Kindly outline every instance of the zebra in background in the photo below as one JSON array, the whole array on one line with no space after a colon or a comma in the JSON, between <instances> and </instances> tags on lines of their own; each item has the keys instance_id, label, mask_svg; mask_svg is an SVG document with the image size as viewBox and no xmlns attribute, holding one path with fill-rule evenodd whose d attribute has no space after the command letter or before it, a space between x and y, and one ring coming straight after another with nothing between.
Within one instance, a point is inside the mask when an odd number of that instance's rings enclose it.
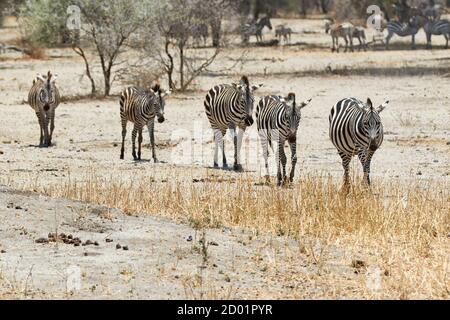
<instances>
[{"instance_id":1,"label":"zebra in background","mask_svg":"<svg viewBox=\"0 0 450 320\"><path fill-rule=\"evenodd\" d=\"M254 122L253 117L254 92L262 86L262 84L251 86L247 77L243 76L239 83L230 85L224 84L213 87L206 96L204 103L205 110L207 117L214 132L215 147L214 156L214 167L218 168L218 153L219 145L222 150L224 168L228 168L225 152L225 146L224 139L227 129L230 129L233 137L234 145L234 170L238 171L242 171L242 167L240 159L240 150L244 133L247 127L252 126Z\"/></svg>"},{"instance_id":2,"label":"zebra in background","mask_svg":"<svg viewBox=\"0 0 450 320\"><path fill-rule=\"evenodd\" d=\"M325 32L330 34L332 38L332 52L336 51L339 52L339 37L343 38L346 44L344 52L347 52L349 43L350 45L350 49L353 53L353 37L355 28L353 24L347 22L339 24L335 23L331 20L325 20Z\"/></svg>"},{"instance_id":3,"label":"zebra in background","mask_svg":"<svg viewBox=\"0 0 450 320\"><path fill-rule=\"evenodd\" d=\"M122 128L122 142L120 159L124 159L124 147L127 130L126 129L128 121L134 122L134 127L132 133L132 153L134 160L141 160L141 147L143 139L142 135L143 127L147 125L149 132L152 151L152 157L155 163L158 161L156 157L155 149L154 128L154 119L156 114L159 124L165 121L164 115L165 97L170 94L170 91L163 92L160 86L157 84L152 87L150 93L136 87L131 87L127 88L121 93L120 102L120 112ZM136 137L138 134L138 152L136 156L135 143Z\"/></svg>"},{"instance_id":4,"label":"zebra in background","mask_svg":"<svg viewBox=\"0 0 450 320\"><path fill-rule=\"evenodd\" d=\"M362 27L355 27L353 32L352 37L358 39L359 43L359 51L362 49L367 50L366 38L365 29Z\"/></svg>"},{"instance_id":5,"label":"zebra in background","mask_svg":"<svg viewBox=\"0 0 450 320\"><path fill-rule=\"evenodd\" d=\"M424 30L426 34L427 38L427 48L431 49L432 47L431 41L432 35L442 35L444 36L446 40L446 44L445 48L447 49L450 35L450 21L446 20L440 20L436 21L427 21L424 26Z\"/></svg>"},{"instance_id":6,"label":"zebra in background","mask_svg":"<svg viewBox=\"0 0 450 320\"><path fill-rule=\"evenodd\" d=\"M284 98L279 96L267 96L261 99L257 106L256 116L257 118L257 128L261 140L266 171L266 180L269 176L268 158L269 154L269 144L273 151L272 144L274 140L277 144L276 158L277 164L277 183L279 187L286 182L286 168L287 158L284 150L285 142L288 141L291 151L291 169L289 179L290 183L293 181L297 160L296 145L297 133L301 117L301 109L308 105L311 99L305 101L298 105L296 103L296 98L294 93L289 93L288 97Z\"/></svg>"},{"instance_id":7,"label":"zebra in background","mask_svg":"<svg viewBox=\"0 0 450 320\"><path fill-rule=\"evenodd\" d=\"M193 38L194 44L198 47L200 42L203 40L203 45L206 46L209 34L208 29L208 25L204 23L199 23L191 26L190 31L191 34Z\"/></svg>"},{"instance_id":8,"label":"zebra in background","mask_svg":"<svg viewBox=\"0 0 450 320\"><path fill-rule=\"evenodd\" d=\"M346 98L336 103L332 109L329 118L329 135L332 142L341 157L344 170L344 186L348 188L349 182L349 165L353 156L357 154L363 167L364 175L364 179L370 186L370 166L372 157L374 153L381 145L383 141L383 128L379 114L385 109L389 102L389 100L375 109L369 97L366 104L359 100L354 98Z\"/></svg>"},{"instance_id":9,"label":"zebra in background","mask_svg":"<svg viewBox=\"0 0 450 320\"><path fill-rule=\"evenodd\" d=\"M285 43L289 43L291 42L291 38L293 31L292 29L283 25L278 25L275 29L275 35L281 43L281 39L283 38Z\"/></svg>"},{"instance_id":10,"label":"zebra in background","mask_svg":"<svg viewBox=\"0 0 450 320\"><path fill-rule=\"evenodd\" d=\"M40 136L39 147L48 147L52 145L52 138L54 129L55 111L60 103L60 94L58 89L55 84L57 76L48 71L47 75L45 76L38 74L36 79L33 80L33 84L28 96L28 103L35 112L39 121L40 129ZM50 124L50 130L48 129Z\"/></svg>"},{"instance_id":11,"label":"zebra in background","mask_svg":"<svg viewBox=\"0 0 450 320\"><path fill-rule=\"evenodd\" d=\"M425 24L425 18L421 16L413 16L408 23L403 23L396 21L391 21L387 22L386 27L388 31L388 34L386 38L386 49L390 48L389 47L389 42L392 37L395 34L401 37L412 36L412 49L416 49L415 42L415 36L418 32Z\"/></svg>"},{"instance_id":12,"label":"zebra in background","mask_svg":"<svg viewBox=\"0 0 450 320\"><path fill-rule=\"evenodd\" d=\"M263 40L262 31L264 27L268 27L271 31L273 29L270 18L271 17L267 16L262 18L257 22L253 22L247 23L243 25L241 31L243 42L243 43L248 44L251 36L256 36L256 38L257 42L261 42Z\"/></svg>"}]
</instances>

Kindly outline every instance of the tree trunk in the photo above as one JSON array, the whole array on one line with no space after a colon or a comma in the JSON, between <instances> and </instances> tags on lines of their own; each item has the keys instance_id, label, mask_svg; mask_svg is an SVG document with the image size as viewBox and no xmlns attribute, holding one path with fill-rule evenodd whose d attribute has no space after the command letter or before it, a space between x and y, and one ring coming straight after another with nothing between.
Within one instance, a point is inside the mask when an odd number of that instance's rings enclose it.
<instances>
[{"instance_id":1,"label":"tree trunk","mask_svg":"<svg viewBox=\"0 0 450 320\"><path fill-rule=\"evenodd\" d=\"M91 94L93 97L96 93L96 87L95 82L90 71L90 66L84 51L81 47L73 47L73 49L76 53L82 57L85 63L86 73L86 74L89 79L91 83Z\"/></svg>"},{"instance_id":2,"label":"tree trunk","mask_svg":"<svg viewBox=\"0 0 450 320\"><path fill-rule=\"evenodd\" d=\"M221 33L221 21L222 20L218 19L214 21L212 21L211 25L212 33L212 37L213 47L217 47L216 48L220 47Z\"/></svg>"},{"instance_id":3,"label":"tree trunk","mask_svg":"<svg viewBox=\"0 0 450 320\"><path fill-rule=\"evenodd\" d=\"M180 75L180 88L184 88L184 51L184 44L182 41L179 45L180 61L180 71L179 69Z\"/></svg>"},{"instance_id":4,"label":"tree trunk","mask_svg":"<svg viewBox=\"0 0 450 320\"><path fill-rule=\"evenodd\" d=\"M104 70L104 96L108 96L110 95L111 85L111 72L110 70L106 70L105 72Z\"/></svg>"}]
</instances>

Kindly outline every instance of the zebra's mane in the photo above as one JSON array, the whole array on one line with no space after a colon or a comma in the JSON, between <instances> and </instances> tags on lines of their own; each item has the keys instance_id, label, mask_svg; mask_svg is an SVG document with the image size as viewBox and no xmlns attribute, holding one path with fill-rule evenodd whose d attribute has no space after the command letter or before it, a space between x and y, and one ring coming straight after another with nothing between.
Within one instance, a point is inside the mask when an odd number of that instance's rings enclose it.
<instances>
[{"instance_id":1,"label":"zebra's mane","mask_svg":"<svg viewBox=\"0 0 450 320\"><path fill-rule=\"evenodd\" d=\"M161 86L159 84L155 84L152 88L152 89L154 92L159 94L160 96L162 92Z\"/></svg>"},{"instance_id":2,"label":"zebra's mane","mask_svg":"<svg viewBox=\"0 0 450 320\"><path fill-rule=\"evenodd\" d=\"M244 75L245 76L242 76L241 80L248 88L249 86L249 82L248 77Z\"/></svg>"}]
</instances>

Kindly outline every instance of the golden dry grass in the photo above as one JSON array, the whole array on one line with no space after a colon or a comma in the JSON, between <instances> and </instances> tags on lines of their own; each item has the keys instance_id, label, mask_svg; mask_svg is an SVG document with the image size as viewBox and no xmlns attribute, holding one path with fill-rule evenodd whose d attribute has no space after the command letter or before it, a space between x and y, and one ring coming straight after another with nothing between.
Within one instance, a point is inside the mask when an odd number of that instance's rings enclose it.
<instances>
[{"instance_id":1,"label":"golden dry grass","mask_svg":"<svg viewBox=\"0 0 450 320\"><path fill-rule=\"evenodd\" d=\"M367 290L366 284L343 279L331 273L321 274L315 281L329 284L331 296L354 296L366 298L392 298L396 299L423 298L449 299L450 295L449 259L450 245L450 199L448 182L418 181L405 182L393 181L379 181L369 190L355 183L350 194L346 196L341 193L339 183L327 176L305 176L288 188L281 188L261 184L253 178L244 175L228 182L207 173L203 179L194 184L184 178L173 177L168 183L149 176L138 177L132 181L116 177L102 178L90 173L81 181L67 180L55 185L47 185L38 181L24 185L22 189L37 191L53 197L67 198L119 208L130 214L147 214L163 216L181 222L188 223L197 229L238 226L246 228L255 234L268 233L287 236L299 240L300 250L315 264L325 264L334 246L341 248L351 257L363 257L362 273L370 266L377 266L381 271L383 278L383 289L375 292ZM309 243L310 239L316 239L329 250L327 254L315 253ZM348 265L347 257L337 262Z\"/></svg>"}]
</instances>

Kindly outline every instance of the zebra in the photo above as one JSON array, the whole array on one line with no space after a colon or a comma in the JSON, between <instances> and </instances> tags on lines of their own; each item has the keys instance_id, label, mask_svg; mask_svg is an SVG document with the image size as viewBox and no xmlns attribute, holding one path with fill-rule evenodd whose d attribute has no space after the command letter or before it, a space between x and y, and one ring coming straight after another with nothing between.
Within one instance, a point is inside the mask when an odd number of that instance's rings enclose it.
<instances>
[{"instance_id":1,"label":"zebra","mask_svg":"<svg viewBox=\"0 0 450 320\"><path fill-rule=\"evenodd\" d=\"M440 20L436 21L427 21L424 26L424 30L426 34L427 38L427 48L431 49L432 48L431 41L432 35L442 35L444 36L446 40L446 44L445 48L447 49L450 35L450 21L446 20Z\"/></svg>"},{"instance_id":2,"label":"zebra","mask_svg":"<svg viewBox=\"0 0 450 320\"><path fill-rule=\"evenodd\" d=\"M383 141L383 128L379 114L387 107L389 101L387 101L375 109L370 98L368 98L366 104L355 98L346 98L336 103L331 110L329 118L329 137L341 157L344 170L344 186L348 187L349 179L349 165L353 156L357 154L363 167L364 175L364 181L370 186L370 166L372 157L374 153L381 145Z\"/></svg>"},{"instance_id":3,"label":"zebra","mask_svg":"<svg viewBox=\"0 0 450 320\"><path fill-rule=\"evenodd\" d=\"M365 50L367 50L366 37L365 33L365 29L362 27L355 27L353 32L352 37L358 39L359 43L359 52L362 48Z\"/></svg>"},{"instance_id":4,"label":"zebra","mask_svg":"<svg viewBox=\"0 0 450 320\"><path fill-rule=\"evenodd\" d=\"M262 18L257 22L253 22L247 23L246 24L242 26L241 32L243 41L243 43L248 44L250 39L250 36L254 35L256 38L257 42L261 42L263 40L262 31L264 27L268 27L271 31L273 29L270 18L271 17L267 16Z\"/></svg>"},{"instance_id":5,"label":"zebra","mask_svg":"<svg viewBox=\"0 0 450 320\"><path fill-rule=\"evenodd\" d=\"M55 119L55 112L61 100L59 91L56 86L57 74L53 75L49 70L47 75L43 76L40 74L33 80L33 84L29 92L28 99L29 104L36 114L40 125L40 134L39 147L48 147L52 145L53 132L55 127L54 123ZM50 130L48 129L50 124Z\"/></svg>"},{"instance_id":6,"label":"zebra","mask_svg":"<svg viewBox=\"0 0 450 320\"><path fill-rule=\"evenodd\" d=\"M192 36L195 44L197 47L201 40L203 40L203 43L205 47L206 45L209 34L208 29L208 25L204 23L199 23L191 26L190 31L190 32Z\"/></svg>"},{"instance_id":7,"label":"zebra","mask_svg":"<svg viewBox=\"0 0 450 320\"><path fill-rule=\"evenodd\" d=\"M343 38L346 44L344 52L347 52L348 48L348 44L350 43L350 49L353 53L353 36L355 28L352 23L346 22L340 24L334 23L330 20L326 20L325 25L325 32L330 34L332 38L332 52L336 51L339 52L339 37Z\"/></svg>"},{"instance_id":8,"label":"zebra","mask_svg":"<svg viewBox=\"0 0 450 320\"><path fill-rule=\"evenodd\" d=\"M388 30L388 34L386 38L386 49L390 48L389 47L389 42L392 37L395 34L401 37L412 36L412 49L415 49L415 36L418 32L425 24L425 18L421 16L413 16L408 23L403 23L396 21L391 21L387 22L386 27Z\"/></svg>"},{"instance_id":9,"label":"zebra","mask_svg":"<svg viewBox=\"0 0 450 320\"><path fill-rule=\"evenodd\" d=\"M293 30L290 28L283 25L278 25L275 29L275 36L279 39L280 43L283 36L283 38L285 43L290 43Z\"/></svg>"},{"instance_id":10,"label":"zebra","mask_svg":"<svg viewBox=\"0 0 450 320\"><path fill-rule=\"evenodd\" d=\"M204 101L205 111L210 124L214 132L215 147L214 154L214 168L218 168L218 153L219 145L222 150L223 160L223 168L228 168L225 152L225 146L224 139L227 129L230 129L233 137L234 145L234 171L242 171L242 166L240 162L240 150L244 133L247 127L252 126L254 122L253 117L254 92L262 86L262 84L250 86L247 76L243 76L238 84L224 84L215 86L208 92Z\"/></svg>"},{"instance_id":11,"label":"zebra","mask_svg":"<svg viewBox=\"0 0 450 320\"><path fill-rule=\"evenodd\" d=\"M122 142L120 159L124 159L124 147L127 130L126 129L128 121L134 122L134 127L132 133L132 153L134 160L141 160L141 147L143 139L142 135L143 127L147 124L150 138L152 153L152 157L155 163L158 162L155 151L154 126L155 113L159 123L163 123L165 120L164 114L165 102L165 97L171 93L170 91L163 92L160 86L157 84L152 87L150 92L147 92L142 89L135 87L128 87L121 93L120 102L120 113L122 128ZM138 152L136 156L135 143L136 137L138 134Z\"/></svg>"},{"instance_id":12,"label":"zebra","mask_svg":"<svg viewBox=\"0 0 450 320\"><path fill-rule=\"evenodd\" d=\"M258 133L260 137L263 151L263 156L265 161L266 175L267 180L269 176L268 159L269 154L268 145L273 149L272 142L276 141L278 147L276 152L277 168L277 183L279 187L286 182L286 166L287 160L284 148L285 142L288 141L291 151L291 169L289 179L290 183L293 181L297 159L296 146L297 132L301 117L301 109L308 105L311 99L305 101L298 105L296 103L296 98L294 93L289 93L286 98L279 96L267 96L262 98L258 103L256 112Z\"/></svg>"}]
</instances>

